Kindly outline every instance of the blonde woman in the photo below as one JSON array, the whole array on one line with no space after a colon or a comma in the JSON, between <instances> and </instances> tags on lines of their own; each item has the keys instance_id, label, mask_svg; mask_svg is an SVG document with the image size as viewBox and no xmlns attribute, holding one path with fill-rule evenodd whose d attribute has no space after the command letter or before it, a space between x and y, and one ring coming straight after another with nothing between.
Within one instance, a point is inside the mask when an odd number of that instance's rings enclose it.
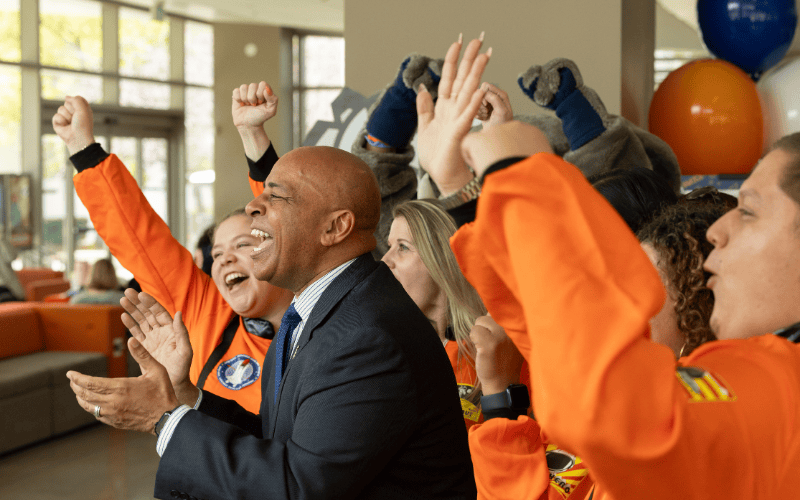
<instances>
[{"instance_id":1,"label":"blonde woman","mask_svg":"<svg viewBox=\"0 0 800 500\"><path fill-rule=\"evenodd\" d=\"M455 373L467 427L481 420L479 405L481 391L474 367L475 348L470 339L470 332L477 318L486 314L486 308L475 290L464 277L449 246L449 238L456 232L456 225L452 218L432 200L413 200L400 203L393 211L393 220L388 239L389 249L382 259L390 269L409 295L430 321L442 341Z\"/></svg>"}]
</instances>

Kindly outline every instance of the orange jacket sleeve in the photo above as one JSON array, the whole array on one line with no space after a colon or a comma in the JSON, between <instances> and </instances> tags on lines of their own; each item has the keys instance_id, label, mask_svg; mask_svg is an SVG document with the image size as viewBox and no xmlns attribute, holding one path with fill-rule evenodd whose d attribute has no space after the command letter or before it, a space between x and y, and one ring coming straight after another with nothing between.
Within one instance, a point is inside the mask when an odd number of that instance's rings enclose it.
<instances>
[{"instance_id":1,"label":"orange jacket sleeve","mask_svg":"<svg viewBox=\"0 0 800 500\"><path fill-rule=\"evenodd\" d=\"M95 228L115 256L125 268L132 272L144 291L150 294L172 314L181 310L195 350L192 368L193 380L198 376L203 363L219 341L219 337L234 313L219 293L213 281L194 264L192 256L172 235L169 228L151 207L135 180L117 157L112 154L96 166L78 173L74 179L76 192L88 210Z\"/></svg>"},{"instance_id":2,"label":"orange jacket sleeve","mask_svg":"<svg viewBox=\"0 0 800 500\"><path fill-rule=\"evenodd\" d=\"M654 268L620 217L575 168L554 155L539 154L486 177L475 223L461 228L453 238L453 247L466 276L481 294L491 314L503 326L525 322L524 335L516 328L506 329L529 362L535 415L551 440L585 460L595 481L613 498L671 499L676 498L780 498L800 490L800 429L797 424L800 395L800 349L774 336L738 341L715 342L699 348L686 362L700 369L678 371L671 350L649 341L648 319L661 308L665 291ZM513 310L522 311L522 318L507 316Z\"/></svg>"},{"instance_id":3,"label":"orange jacket sleeve","mask_svg":"<svg viewBox=\"0 0 800 500\"><path fill-rule=\"evenodd\" d=\"M479 500L583 500L591 489L592 482L585 464L581 459L552 445L548 445L541 435L540 428L536 421L523 415L516 420L497 418L472 426L469 433L469 442L474 468Z\"/></svg>"},{"instance_id":4,"label":"orange jacket sleeve","mask_svg":"<svg viewBox=\"0 0 800 500\"><path fill-rule=\"evenodd\" d=\"M257 181L248 176L248 181L251 188L252 194L253 192L254 197L258 197L263 191L264 187L264 182Z\"/></svg>"}]
</instances>

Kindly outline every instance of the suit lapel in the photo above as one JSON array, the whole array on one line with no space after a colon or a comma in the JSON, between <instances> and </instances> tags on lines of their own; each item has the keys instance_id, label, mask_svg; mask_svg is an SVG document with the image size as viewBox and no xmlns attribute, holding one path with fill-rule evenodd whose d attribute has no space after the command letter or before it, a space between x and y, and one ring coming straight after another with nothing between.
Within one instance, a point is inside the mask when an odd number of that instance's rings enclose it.
<instances>
[{"instance_id":1,"label":"suit lapel","mask_svg":"<svg viewBox=\"0 0 800 500\"><path fill-rule=\"evenodd\" d=\"M360 256L337 277L334 281L330 283L314 306L308 319L305 324L298 344L296 357L309 342L315 329L323 323L333 309L351 289L375 270L378 266L371 254L367 253ZM276 404L272 405L270 416L271 436L274 432L277 418L277 409L280 404L285 383L293 364L290 359L287 365L282 379Z\"/></svg>"}]
</instances>

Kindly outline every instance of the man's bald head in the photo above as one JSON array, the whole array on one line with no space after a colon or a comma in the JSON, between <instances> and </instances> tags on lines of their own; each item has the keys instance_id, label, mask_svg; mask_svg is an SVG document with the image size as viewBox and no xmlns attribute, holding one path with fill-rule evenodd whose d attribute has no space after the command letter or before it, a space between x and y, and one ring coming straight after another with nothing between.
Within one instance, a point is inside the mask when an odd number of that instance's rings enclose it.
<instances>
[{"instance_id":1,"label":"man's bald head","mask_svg":"<svg viewBox=\"0 0 800 500\"><path fill-rule=\"evenodd\" d=\"M377 179L367 164L356 156L340 149L326 146L309 146L295 149L282 157L279 162L289 161L306 178L310 187L318 192L328 210L351 210L356 217L356 230L374 233L379 221L381 199Z\"/></svg>"},{"instance_id":2,"label":"man's bald head","mask_svg":"<svg viewBox=\"0 0 800 500\"><path fill-rule=\"evenodd\" d=\"M263 242L253 254L256 276L273 284L296 292L337 265L374 249L377 244L374 235L380 216L381 197L376 178L370 169L363 161L351 154L336 148L317 146L296 149L280 158L273 168L265 182L264 192L248 204L247 211L253 220L251 227L263 234Z\"/></svg>"}]
</instances>

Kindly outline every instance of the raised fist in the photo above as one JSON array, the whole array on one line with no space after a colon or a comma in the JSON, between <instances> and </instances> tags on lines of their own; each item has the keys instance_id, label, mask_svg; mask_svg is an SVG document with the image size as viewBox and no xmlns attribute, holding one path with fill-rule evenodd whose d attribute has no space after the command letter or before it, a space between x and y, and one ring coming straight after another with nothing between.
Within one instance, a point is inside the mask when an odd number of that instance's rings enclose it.
<instances>
[{"instance_id":1,"label":"raised fist","mask_svg":"<svg viewBox=\"0 0 800 500\"><path fill-rule=\"evenodd\" d=\"M66 96L64 105L60 106L52 121L54 130L59 137L64 141L71 156L84 149L95 142L93 134L93 114L91 108L86 100L80 96Z\"/></svg>"},{"instance_id":2,"label":"raised fist","mask_svg":"<svg viewBox=\"0 0 800 500\"><path fill-rule=\"evenodd\" d=\"M238 128L252 128L256 127L261 128L263 124L275 115L277 111L278 99L274 94L270 86L263 81L259 83L242 84L239 88L234 89L232 99L232 114L234 125Z\"/></svg>"}]
</instances>

